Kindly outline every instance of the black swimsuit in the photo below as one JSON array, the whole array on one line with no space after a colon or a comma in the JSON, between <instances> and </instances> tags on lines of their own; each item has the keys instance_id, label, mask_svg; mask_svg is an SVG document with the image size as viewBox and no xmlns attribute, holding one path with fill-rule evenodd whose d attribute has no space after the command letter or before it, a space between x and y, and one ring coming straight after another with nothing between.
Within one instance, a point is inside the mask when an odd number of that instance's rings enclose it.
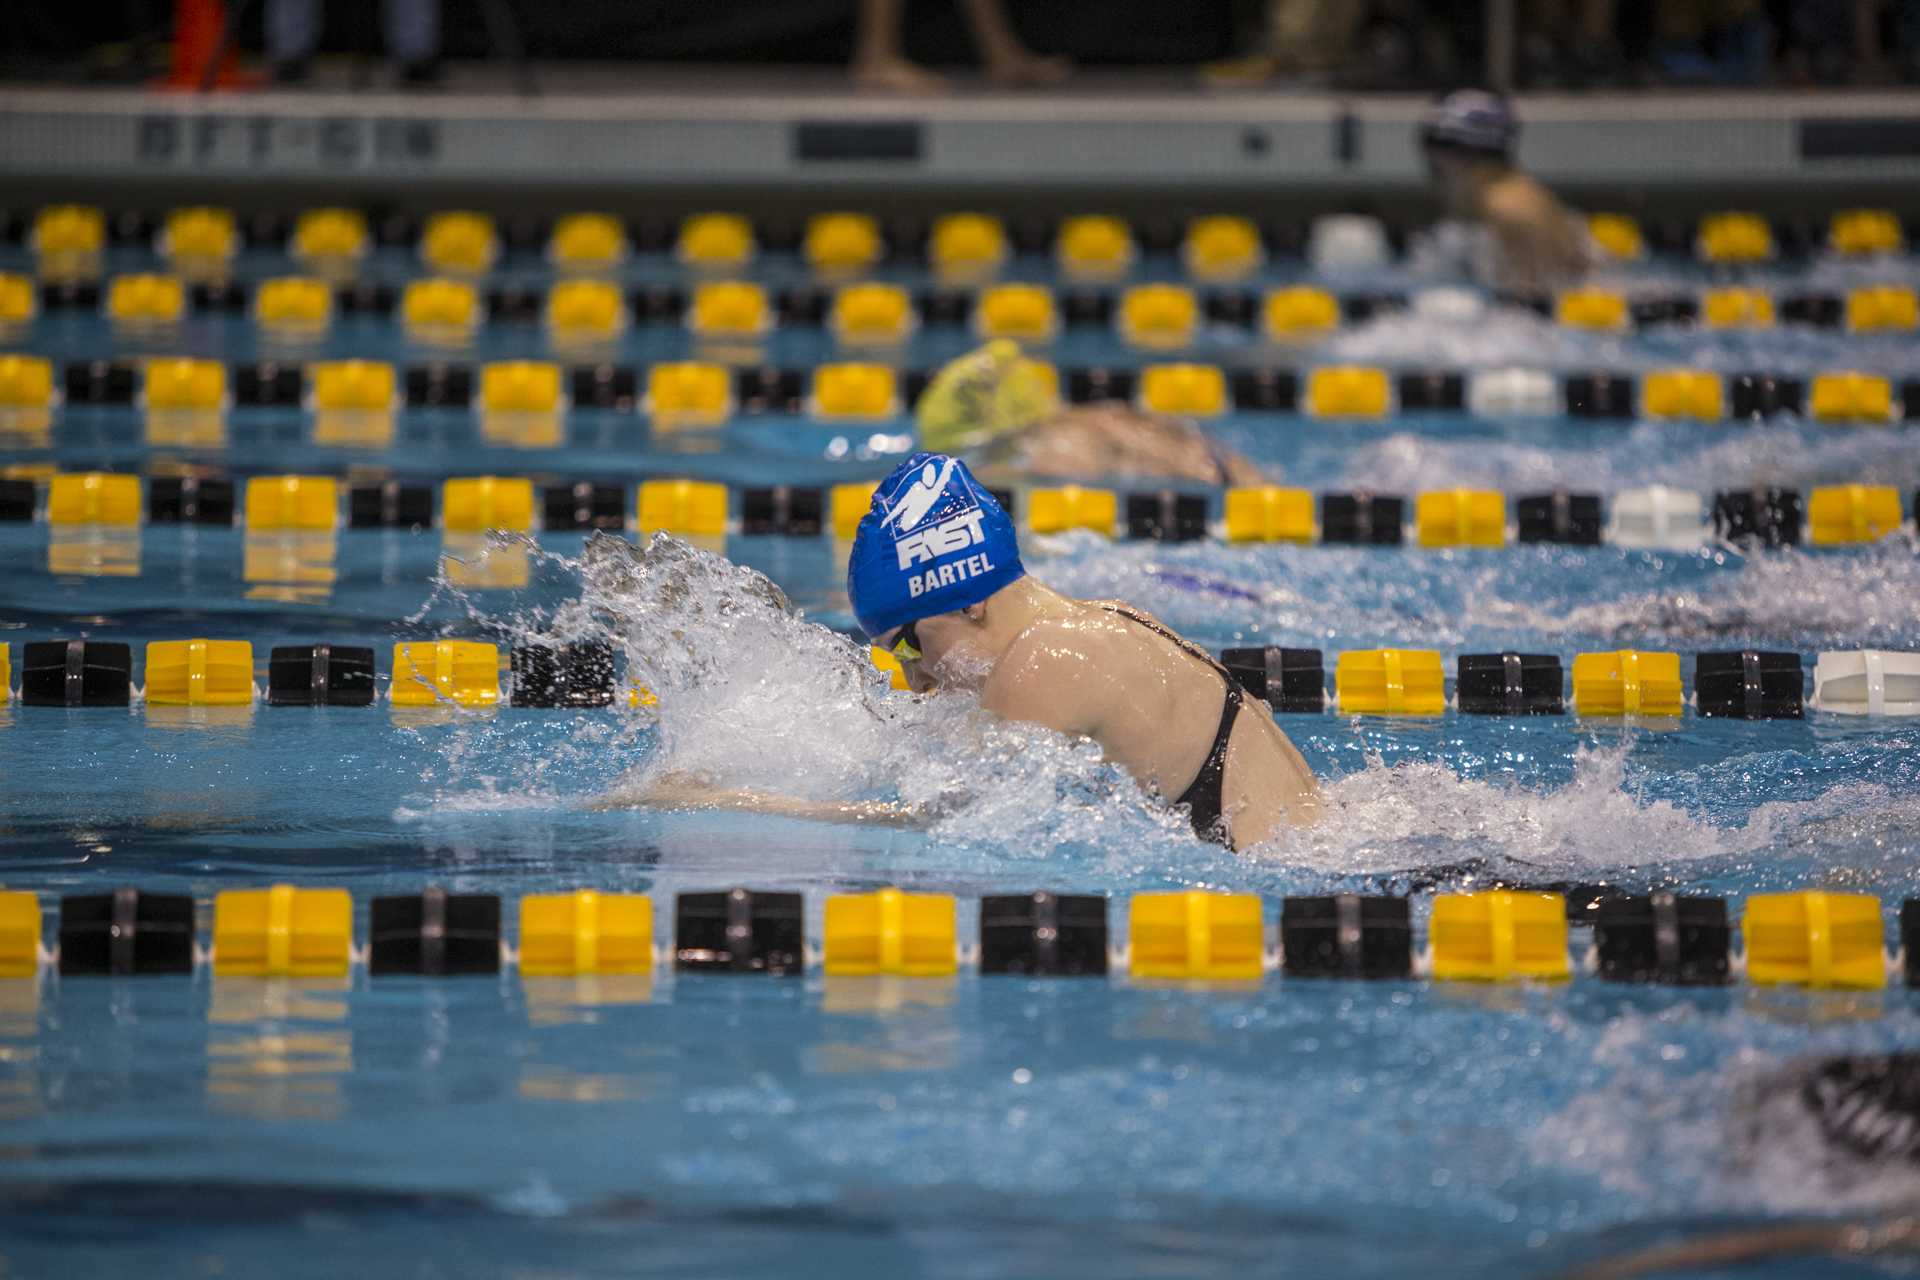
<instances>
[{"instance_id":1,"label":"black swimsuit","mask_svg":"<svg viewBox=\"0 0 1920 1280\"><path fill-rule=\"evenodd\" d=\"M1202 661L1220 675L1225 685L1225 699L1211 749L1190 785L1173 803L1188 806L1192 825L1199 838L1233 847L1224 819L1224 774L1230 737L1243 701L1240 683L1206 651L1157 624L1123 607L1103 605L1107 611L1133 622L1169 640L1184 652Z\"/></svg>"}]
</instances>

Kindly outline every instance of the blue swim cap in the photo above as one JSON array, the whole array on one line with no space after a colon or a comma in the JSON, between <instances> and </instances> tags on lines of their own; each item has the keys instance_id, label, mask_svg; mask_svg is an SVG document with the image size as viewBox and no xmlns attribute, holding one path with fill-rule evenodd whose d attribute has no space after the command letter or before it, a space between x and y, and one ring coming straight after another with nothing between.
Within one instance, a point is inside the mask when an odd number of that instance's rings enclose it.
<instances>
[{"instance_id":1,"label":"blue swim cap","mask_svg":"<svg viewBox=\"0 0 1920 1280\"><path fill-rule=\"evenodd\" d=\"M1424 145L1505 157L1510 153L1518 134L1518 124L1506 99L1500 95L1478 90L1460 90L1446 96L1433 107L1423 124L1421 135Z\"/></svg>"},{"instance_id":2,"label":"blue swim cap","mask_svg":"<svg viewBox=\"0 0 1920 1280\"><path fill-rule=\"evenodd\" d=\"M1024 575L1013 522L993 496L979 485L964 463L950 456L925 452L913 455L881 483L856 533L849 562L847 588L857 619L870 638L932 615L956 611L983 600Z\"/></svg>"}]
</instances>

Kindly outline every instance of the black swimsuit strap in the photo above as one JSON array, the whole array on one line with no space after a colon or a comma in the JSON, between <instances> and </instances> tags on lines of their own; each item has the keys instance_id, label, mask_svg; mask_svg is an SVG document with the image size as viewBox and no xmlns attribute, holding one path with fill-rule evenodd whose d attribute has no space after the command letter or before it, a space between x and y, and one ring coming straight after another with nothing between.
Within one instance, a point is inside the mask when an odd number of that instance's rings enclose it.
<instances>
[{"instance_id":1,"label":"black swimsuit strap","mask_svg":"<svg viewBox=\"0 0 1920 1280\"><path fill-rule=\"evenodd\" d=\"M1229 687L1237 689L1238 683L1227 669L1209 652L1160 624L1137 613L1123 605L1102 604L1098 607L1136 624L1168 640L1187 654L1206 664L1222 677Z\"/></svg>"},{"instance_id":2,"label":"black swimsuit strap","mask_svg":"<svg viewBox=\"0 0 1920 1280\"><path fill-rule=\"evenodd\" d=\"M1200 838L1232 846L1224 824L1224 775L1231 734L1243 701L1239 682L1209 653L1160 625L1122 606L1101 605L1108 611L1165 638L1185 653L1202 661L1220 675L1225 685L1225 696L1221 715L1210 750L1190 785L1173 803L1188 806L1193 827Z\"/></svg>"}]
</instances>

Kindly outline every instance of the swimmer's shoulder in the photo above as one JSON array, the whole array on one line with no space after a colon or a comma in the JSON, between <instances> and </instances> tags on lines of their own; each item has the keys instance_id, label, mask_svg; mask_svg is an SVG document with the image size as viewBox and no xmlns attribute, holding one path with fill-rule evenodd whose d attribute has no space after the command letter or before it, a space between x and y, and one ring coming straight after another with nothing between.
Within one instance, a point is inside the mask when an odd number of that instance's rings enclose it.
<instances>
[{"instance_id":1,"label":"swimmer's shoulder","mask_svg":"<svg viewBox=\"0 0 1920 1280\"><path fill-rule=\"evenodd\" d=\"M1014 640L1001 664L1012 672L1033 672L1036 678L1071 678L1085 689L1104 684L1138 657L1141 643L1150 641L1154 633L1140 622L1165 627L1156 617L1123 601L1085 601L1082 608L1067 616L1036 620Z\"/></svg>"},{"instance_id":2,"label":"swimmer's shoulder","mask_svg":"<svg viewBox=\"0 0 1920 1280\"><path fill-rule=\"evenodd\" d=\"M1561 203L1545 186L1528 174L1516 171L1505 175L1488 185L1483 197L1483 207L1490 217L1515 219L1532 217L1562 209Z\"/></svg>"},{"instance_id":3,"label":"swimmer's shoulder","mask_svg":"<svg viewBox=\"0 0 1920 1280\"><path fill-rule=\"evenodd\" d=\"M1017 636L993 668L982 694L982 704L989 710L1008 716L1035 721L1068 733L1095 733L1107 698L1110 661L1104 651L1110 641L1075 618L1036 620Z\"/></svg>"},{"instance_id":4,"label":"swimmer's shoulder","mask_svg":"<svg viewBox=\"0 0 1920 1280\"><path fill-rule=\"evenodd\" d=\"M1013 641L995 671L1004 668L1012 672L1058 670L1065 664L1078 665L1081 661L1096 660L1100 655L1095 651L1106 644L1104 615L1087 611L1074 616L1041 618L1028 625Z\"/></svg>"}]
</instances>

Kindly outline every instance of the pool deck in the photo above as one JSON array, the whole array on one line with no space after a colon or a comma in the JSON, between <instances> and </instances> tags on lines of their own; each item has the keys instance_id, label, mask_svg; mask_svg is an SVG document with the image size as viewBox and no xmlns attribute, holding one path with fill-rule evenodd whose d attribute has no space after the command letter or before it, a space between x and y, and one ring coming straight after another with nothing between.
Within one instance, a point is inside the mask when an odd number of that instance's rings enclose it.
<instances>
[{"instance_id":1,"label":"pool deck","mask_svg":"<svg viewBox=\"0 0 1920 1280\"><path fill-rule=\"evenodd\" d=\"M1312 197L1412 191L1425 178L1412 127L1426 105L1423 95L1346 94L1300 88L1213 90L1174 73L1089 73L1060 90L1010 93L959 80L955 92L934 98L852 94L838 72L710 66L539 65L530 70L537 92L524 94L508 64L457 64L435 92L396 93L381 63L325 64L310 88L196 94L154 89L0 85L0 176L12 182L125 186L238 181L431 192L522 182L630 196L735 189L766 194L822 189L910 194L1003 189L1085 191L1135 197L1209 193L1271 194L1277 184ZM1887 200L1920 193L1920 95L1890 91L1781 94L1718 92L1539 95L1520 98L1523 163L1575 192L1723 195L1747 185L1789 195L1859 189Z\"/></svg>"}]
</instances>

